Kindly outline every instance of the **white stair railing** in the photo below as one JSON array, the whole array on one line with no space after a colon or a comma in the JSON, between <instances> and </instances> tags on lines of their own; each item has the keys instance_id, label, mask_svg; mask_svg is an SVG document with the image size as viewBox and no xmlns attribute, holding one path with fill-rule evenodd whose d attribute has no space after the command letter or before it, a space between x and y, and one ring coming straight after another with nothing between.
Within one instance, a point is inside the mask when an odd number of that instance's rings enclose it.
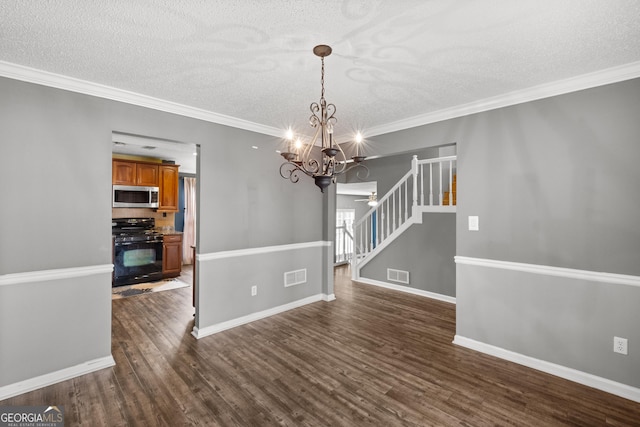
<instances>
[{"instance_id":1,"label":"white stair railing","mask_svg":"<svg viewBox=\"0 0 640 427\"><path fill-rule=\"evenodd\" d=\"M371 209L360 219L354 223L354 238L359 250L358 256L352 257L352 274L355 280L359 277L360 269L385 247L413 224L422 223L422 212L455 212L455 194L456 156L449 156L432 159L418 160L417 156L413 156L410 170L379 200L377 205Z\"/></svg>"}]
</instances>

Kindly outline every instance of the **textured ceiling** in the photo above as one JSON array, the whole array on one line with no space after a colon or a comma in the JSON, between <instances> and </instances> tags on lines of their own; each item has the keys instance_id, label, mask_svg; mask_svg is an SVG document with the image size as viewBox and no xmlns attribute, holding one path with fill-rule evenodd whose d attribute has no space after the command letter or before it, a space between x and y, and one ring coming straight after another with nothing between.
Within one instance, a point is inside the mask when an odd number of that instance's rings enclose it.
<instances>
[{"instance_id":1,"label":"textured ceiling","mask_svg":"<svg viewBox=\"0 0 640 427\"><path fill-rule=\"evenodd\" d=\"M3 0L0 4L0 60L154 97L275 128L306 131L310 103L320 97L320 60L311 53L314 44L331 44L334 53L326 59L326 99L337 106L337 133L345 137L357 129L371 129L413 117L580 75L640 61L640 2L633 0L483 0L479 1L371 0L322 1L314 0L223 0L211 1L161 0L139 1Z\"/></svg>"}]
</instances>

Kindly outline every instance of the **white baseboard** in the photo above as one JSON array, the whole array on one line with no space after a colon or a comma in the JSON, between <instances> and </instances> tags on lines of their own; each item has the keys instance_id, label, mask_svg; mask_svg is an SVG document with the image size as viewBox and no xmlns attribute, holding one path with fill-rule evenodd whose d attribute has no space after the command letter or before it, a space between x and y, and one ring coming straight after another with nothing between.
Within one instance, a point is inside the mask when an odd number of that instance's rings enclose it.
<instances>
[{"instance_id":1,"label":"white baseboard","mask_svg":"<svg viewBox=\"0 0 640 427\"><path fill-rule=\"evenodd\" d=\"M96 371L116 365L115 361L111 355L93 360L71 367L32 378L12 384L0 387L0 400L2 400L28 392Z\"/></svg>"},{"instance_id":2,"label":"white baseboard","mask_svg":"<svg viewBox=\"0 0 640 427\"><path fill-rule=\"evenodd\" d=\"M488 344L477 341L457 335L455 335L453 343L473 350L487 354L525 366L553 375L600 390L640 403L640 388L634 387L560 365L538 359Z\"/></svg>"},{"instance_id":3,"label":"white baseboard","mask_svg":"<svg viewBox=\"0 0 640 427\"><path fill-rule=\"evenodd\" d=\"M456 298L449 296L435 293L414 288L407 286L398 285L366 278L361 277L353 280L357 282L376 286L398 291L411 294L429 298L449 303L456 304Z\"/></svg>"},{"instance_id":4,"label":"white baseboard","mask_svg":"<svg viewBox=\"0 0 640 427\"><path fill-rule=\"evenodd\" d=\"M282 305L265 310L213 325L200 328L194 326L192 333L193 336L198 339L227 330L239 326L259 320L312 303L320 301L330 301L336 298L334 294L329 295L325 294L318 294L306 298Z\"/></svg>"}]
</instances>

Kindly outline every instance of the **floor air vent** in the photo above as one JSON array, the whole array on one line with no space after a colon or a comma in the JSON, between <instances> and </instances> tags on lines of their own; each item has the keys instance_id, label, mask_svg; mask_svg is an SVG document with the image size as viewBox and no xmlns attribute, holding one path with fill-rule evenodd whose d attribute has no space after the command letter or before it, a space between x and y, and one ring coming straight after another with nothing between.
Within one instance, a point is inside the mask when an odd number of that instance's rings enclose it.
<instances>
[{"instance_id":1,"label":"floor air vent","mask_svg":"<svg viewBox=\"0 0 640 427\"><path fill-rule=\"evenodd\" d=\"M409 284L409 273L408 271L404 271L387 268L387 280L407 284Z\"/></svg>"},{"instance_id":2,"label":"floor air vent","mask_svg":"<svg viewBox=\"0 0 640 427\"><path fill-rule=\"evenodd\" d=\"M299 269L301 270L292 271L284 273L284 287L288 287L304 283L306 283L307 279L307 269Z\"/></svg>"}]
</instances>

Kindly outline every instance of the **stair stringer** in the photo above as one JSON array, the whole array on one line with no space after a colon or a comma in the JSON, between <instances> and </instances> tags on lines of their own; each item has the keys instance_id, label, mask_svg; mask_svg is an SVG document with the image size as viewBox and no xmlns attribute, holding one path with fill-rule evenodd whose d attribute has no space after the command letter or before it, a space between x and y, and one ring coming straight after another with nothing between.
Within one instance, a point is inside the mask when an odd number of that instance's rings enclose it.
<instances>
[{"instance_id":1,"label":"stair stringer","mask_svg":"<svg viewBox=\"0 0 640 427\"><path fill-rule=\"evenodd\" d=\"M411 217L395 230L382 242L372 251L368 253L365 257L354 257L352 264L352 279L356 280L360 278L360 273L361 269L414 224L422 224L423 216L426 213L440 212L449 213L456 213L456 205L452 206L417 206L413 207Z\"/></svg>"},{"instance_id":2,"label":"stair stringer","mask_svg":"<svg viewBox=\"0 0 640 427\"><path fill-rule=\"evenodd\" d=\"M352 278L355 280L359 278L361 269L378 254L381 252L414 224L421 224L423 211L413 208L411 217L386 237L384 241L377 245L375 249L370 252L363 258L354 257L352 265Z\"/></svg>"}]
</instances>

